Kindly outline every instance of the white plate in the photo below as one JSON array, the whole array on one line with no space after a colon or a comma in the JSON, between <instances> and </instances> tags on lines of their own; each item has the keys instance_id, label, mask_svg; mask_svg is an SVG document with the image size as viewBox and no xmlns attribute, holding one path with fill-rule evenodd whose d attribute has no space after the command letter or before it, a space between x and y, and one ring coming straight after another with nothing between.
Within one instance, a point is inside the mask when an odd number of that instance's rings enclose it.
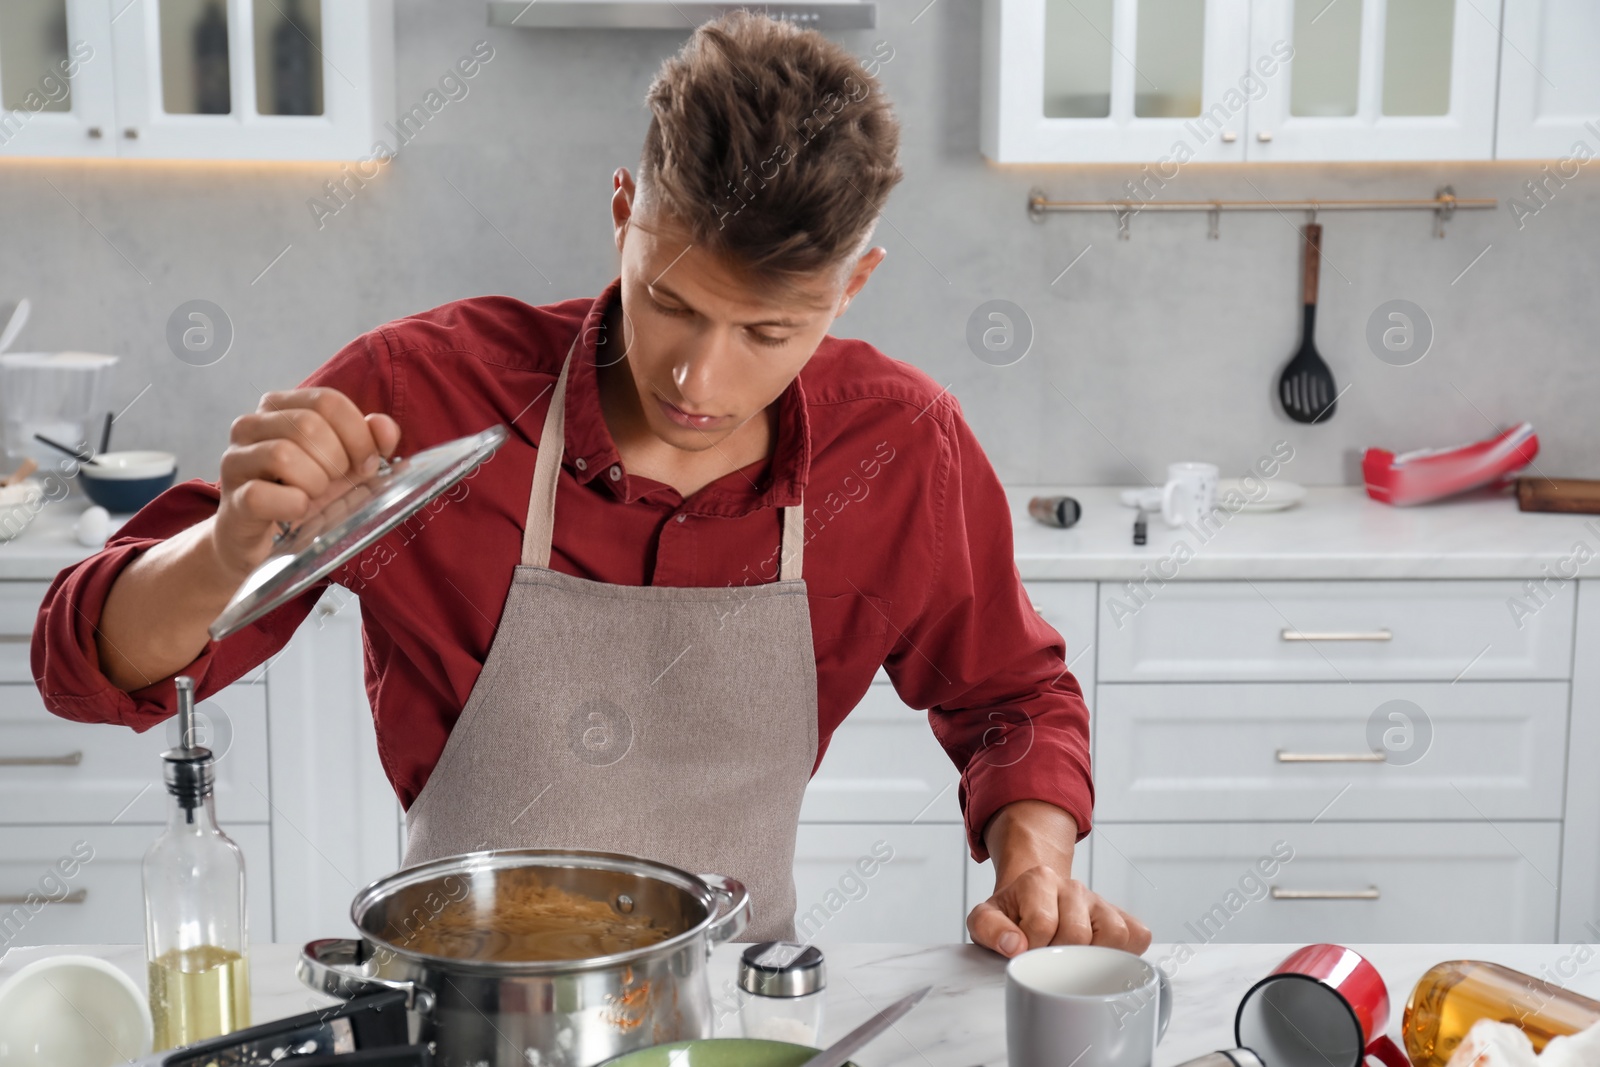
<instances>
[{"instance_id":1,"label":"white plate","mask_svg":"<svg viewBox=\"0 0 1600 1067\"><path fill-rule=\"evenodd\" d=\"M1275 480L1253 479L1253 491L1240 478L1219 479L1217 490L1219 505L1229 492L1236 492L1247 500L1239 510L1245 512L1271 512L1285 510L1301 502L1306 496L1306 488L1300 484ZM1265 494L1261 494L1264 486Z\"/></svg>"}]
</instances>

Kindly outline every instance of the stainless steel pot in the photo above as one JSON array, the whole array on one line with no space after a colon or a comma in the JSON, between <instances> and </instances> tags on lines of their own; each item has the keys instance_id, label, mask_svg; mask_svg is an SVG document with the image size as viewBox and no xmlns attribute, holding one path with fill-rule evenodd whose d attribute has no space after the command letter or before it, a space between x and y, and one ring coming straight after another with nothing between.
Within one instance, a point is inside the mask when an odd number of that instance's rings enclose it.
<instances>
[{"instance_id":1,"label":"stainless steel pot","mask_svg":"<svg viewBox=\"0 0 1600 1067\"><path fill-rule=\"evenodd\" d=\"M390 988L408 993L415 1039L432 1043L439 1067L589 1067L626 1052L665 1042L710 1036L713 1021L706 965L713 946L738 936L750 922L750 896L741 882L716 874L695 875L658 863L621 854L576 850L508 849L449 857L401 870L369 885L355 897L350 912L361 938L316 940L306 945L296 971L303 984L341 999ZM420 932L447 908L469 907L489 915L500 895L536 882L611 904L618 913L647 916L671 932L659 943L623 953L572 961L504 962L443 957L416 951Z\"/></svg>"}]
</instances>

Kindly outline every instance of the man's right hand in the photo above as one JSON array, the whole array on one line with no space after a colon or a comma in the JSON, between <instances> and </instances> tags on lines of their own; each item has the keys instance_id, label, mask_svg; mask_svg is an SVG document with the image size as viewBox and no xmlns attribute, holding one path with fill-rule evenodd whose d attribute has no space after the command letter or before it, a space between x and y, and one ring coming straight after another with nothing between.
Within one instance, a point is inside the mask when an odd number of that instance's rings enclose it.
<instances>
[{"instance_id":1,"label":"man's right hand","mask_svg":"<svg viewBox=\"0 0 1600 1067\"><path fill-rule=\"evenodd\" d=\"M364 415L345 394L325 387L265 393L256 411L236 418L231 427L230 445L221 459L219 508L210 534L217 561L226 571L242 579L268 557L280 522L293 523L313 514L378 468L379 458L393 455L401 436L397 423L387 414Z\"/></svg>"}]
</instances>

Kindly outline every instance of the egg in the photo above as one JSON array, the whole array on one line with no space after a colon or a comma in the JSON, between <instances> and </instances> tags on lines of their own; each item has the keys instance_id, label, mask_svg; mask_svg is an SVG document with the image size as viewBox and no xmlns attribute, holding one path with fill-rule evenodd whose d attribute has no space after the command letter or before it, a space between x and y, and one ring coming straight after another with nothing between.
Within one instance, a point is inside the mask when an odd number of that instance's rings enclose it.
<instances>
[{"instance_id":1,"label":"egg","mask_svg":"<svg viewBox=\"0 0 1600 1067\"><path fill-rule=\"evenodd\" d=\"M104 545L109 533L109 513L104 507L92 506L82 512L75 524L75 536L79 543L88 547L98 547Z\"/></svg>"}]
</instances>

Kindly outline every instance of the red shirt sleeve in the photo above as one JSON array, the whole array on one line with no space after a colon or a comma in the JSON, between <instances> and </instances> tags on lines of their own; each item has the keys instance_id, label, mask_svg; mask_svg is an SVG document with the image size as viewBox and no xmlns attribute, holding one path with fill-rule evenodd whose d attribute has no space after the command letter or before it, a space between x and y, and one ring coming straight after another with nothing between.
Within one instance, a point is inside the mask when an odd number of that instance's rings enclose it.
<instances>
[{"instance_id":1,"label":"red shirt sleeve","mask_svg":"<svg viewBox=\"0 0 1600 1067\"><path fill-rule=\"evenodd\" d=\"M121 724L142 732L176 713L176 692L170 676L130 692L115 687L100 667L96 631L107 595L124 567L141 552L215 514L220 496L218 484L196 479L172 487L128 520L100 552L59 572L44 597L32 635L31 669L47 710L61 717L84 722ZM211 641L191 664L177 672L196 679L196 700L206 699L282 650L328 584L323 583L223 641ZM366 413L391 410L392 380L388 348L380 329L355 339L301 384L334 387L349 396Z\"/></svg>"},{"instance_id":2,"label":"red shirt sleeve","mask_svg":"<svg viewBox=\"0 0 1600 1067\"><path fill-rule=\"evenodd\" d=\"M1066 667L1064 639L1033 610L1014 562L1010 509L1002 486L953 398L947 395L929 413L939 412L943 435L939 467L931 486L938 542L924 609L900 634L885 663L900 696L913 707L927 708L934 733L961 773L960 798L972 855L979 863L989 858L982 834L991 816L1013 800L1038 799L1066 810L1076 821L1080 840L1090 831L1093 802L1089 749L1089 713L1078 682Z\"/></svg>"}]
</instances>

